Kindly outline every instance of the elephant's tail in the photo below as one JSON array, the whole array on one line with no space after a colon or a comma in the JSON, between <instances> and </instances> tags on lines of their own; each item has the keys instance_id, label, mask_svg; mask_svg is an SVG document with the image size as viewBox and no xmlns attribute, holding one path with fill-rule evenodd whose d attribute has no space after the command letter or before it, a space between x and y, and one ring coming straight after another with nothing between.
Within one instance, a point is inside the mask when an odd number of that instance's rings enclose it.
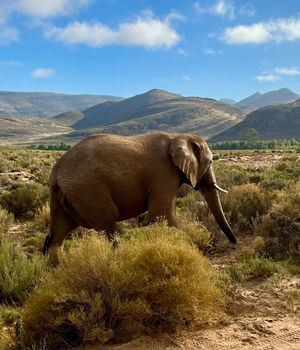
<instances>
[{"instance_id":1,"label":"elephant's tail","mask_svg":"<svg viewBox=\"0 0 300 350\"><path fill-rule=\"evenodd\" d=\"M57 199L58 201L57 195L59 191L59 187L56 182L54 185L50 185L50 227L48 235L46 236L42 250L42 254L46 255L49 250L50 247L53 240L53 235L54 237L53 230L54 217L57 207Z\"/></svg>"}]
</instances>

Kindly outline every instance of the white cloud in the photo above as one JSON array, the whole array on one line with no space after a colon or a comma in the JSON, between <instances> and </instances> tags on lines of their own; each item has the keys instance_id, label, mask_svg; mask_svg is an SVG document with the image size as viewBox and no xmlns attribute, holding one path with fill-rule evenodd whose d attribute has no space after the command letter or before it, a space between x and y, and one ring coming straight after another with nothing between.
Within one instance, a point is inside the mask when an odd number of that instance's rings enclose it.
<instances>
[{"instance_id":1,"label":"white cloud","mask_svg":"<svg viewBox=\"0 0 300 350\"><path fill-rule=\"evenodd\" d=\"M56 71L54 69L50 68L39 68L35 70L31 74L33 78L49 78L56 74Z\"/></svg>"},{"instance_id":2,"label":"white cloud","mask_svg":"<svg viewBox=\"0 0 300 350\"><path fill-rule=\"evenodd\" d=\"M232 45L255 44L261 44L272 41L276 42L291 41L295 41L300 39L300 17L291 17L289 18L284 18L263 22L256 23L249 25L241 25L225 29L223 36L223 40L228 44Z\"/></svg>"},{"instance_id":3,"label":"white cloud","mask_svg":"<svg viewBox=\"0 0 300 350\"><path fill-rule=\"evenodd\" d=\"M13 13L21 13L21 14L36 18L44 19L48 17L63 16L72 14L80 9L88 6L93 0L20 0L0 0L0 46L6 45L19 39L19 33L17 28L8 25L10 18Z\"/></svg>"},{"instance_id":4,"label":"white cloud","mask_svg":"<svg viewBox=\"0 0 300 350\"><path fill-rule=\"evenodd\" d=\"M62 42L71 45L81 44L93 47L100 47L110 45L143 46L149 48L169 48L175 45L181 41L180 36L172 26L171 20L184 18L180 15L173 13L161 20L154 17L152 13L145 13L133 21L121 23L115 30L99 22L89 23L91 22L74 22L69 24L63 28L52 26L45 28L45 34L47 38Z\"/></svg>"},{"instance_id":5,"label":"white cloud","mask_svg":"<svg viewBox=\"0 0 300 350\"><path fill-rule=\"evenodd\" d=\"M19 61L9 60L0 60L0 67L19 67L23 66L23 63Z\"/></svg>"},{"instance_id":6,"label":"white cloud","mask_svg":"<svg viewBox=\"0 0 300 350\"><path fill-rule=\"evenodd\" d=\"M39 1L35 0L15 0L15 10L23 13L30 16L43 18L47 17L51 17L71 14L77 10L87 6L92 0L43 0Z\"/></svg>"},{"instance_id":7,"label":"white cloud","mask_svg":"<svg viewBox=\"0 0 300 350\"><path fill-rule=\"evenodd\" d=\"M226 17L232 20L235 16L235 7L233 2L229 0L217 0L215 3L210 6L203 6L198 2L194 4L194 7L198 14L208 14L218 16Z\"/></svg>"},{"instance_id":8,"label":"white cloud","mask_svg":"<svg viewBox=\"0 0 300 350\"><path fill-rule=\"evenodd\" d=\"M226 43L231 45L240 44L250 44L248 43L256 44L260 44L266 42L270 39L270 34L262 23L257 23L259 24L255 24L248 26L241 25L234 27L225 29L223 39Z\"/></svg>"},{"instance_id":9,"label":"white cloud","mask_svg":"<svg viewBox=\"0 0 300 350\"><path fill-rule=\"evenodd\" d=\"M300 71L299 69L294 67L292 68L284 67L280 67L282 68L275 68L275 73L280 74L278 75L282 75L293 76L300 75Z\"/></svg>"},{"instance_id":10,"label":"white cloud","mask_svg":"<svg viewBox=\"0 0 300 350\"><path fill-rule=\"evenodd\" d=\"M201 51L205 54L208 55L221 55L223 54L223 50L218 50L210 48L205 48Z\"/></svg>"},{"instance_id":11,"label":"white cloud","mask_svg":"<svg viewBox=\"0 0 300 350\"><path fill-rule=\"evenodd\" d=\"M277 81L282 79L277 75L273 74L264 74L260 75L254 76L256 77L254 78L260 82L272 82Z\"/></svg>"},{"instance_id":12,"label":"white cloud","mask_svg":"<svg viewBox=\"0 0 300 350\"><path fill-rule=\"evenodd\" d=\"M182 79L186 81L191 81L191 77L186 75L184 75L183 74Z\"/></svg>"}]
</instances>

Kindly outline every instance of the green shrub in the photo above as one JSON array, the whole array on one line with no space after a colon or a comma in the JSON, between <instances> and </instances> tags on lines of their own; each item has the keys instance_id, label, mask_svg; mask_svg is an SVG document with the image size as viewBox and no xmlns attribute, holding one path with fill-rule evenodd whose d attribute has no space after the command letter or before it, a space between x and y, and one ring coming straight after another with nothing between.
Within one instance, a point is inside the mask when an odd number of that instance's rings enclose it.
<instances>
[{"instance_id":1,"label":"green shrub","mask_svg":"<svg viewBox=\"0 0 300 350\"><path fill-rule=\"evenodd\" d=\"M226 270L230 276L235 282L239 282L253 279L261 277L266 278L270 277L276 273L280 273L284 272L284 268L281 264L267 259L259 258L249 258L251 259L246 259L231 266Z\"/></svg>"},{"instance_id":2,"label":"green shrub","mask_svg":"<svg viewBox=\"0 0 300 350\"><path fill-rule=\"evenodd\" d=\"M180 228L187 232L187 234L193 236L200 244L200 240L207 243L205 246L209 244L213 237L215 237L219 232L219 227L205 201L199 192L194 191L186 196L181 198L177 198L176 204L179 218L183 221ZM199 238L196 238L195 226L192 228L193 225L198 225L199 229ZM199 245L195 240L194 242L200 249L204 248L202 244ZM188 222L192 224L190 228Z\"/></svg>"},{"instance_id":3,"label":"green shrub","mask_svg":"<svg viewBox=\"0 0 300 350\"><path fill-rule=\"evenodd\" d=\"M32 228L33 228L36 230L43 232L47 231L49 229L50 221L50 207L48 202L47 202L38 209L34 218L31 224Z\"/></svg>"},{"instance_id":4,"label":"green shrub","mask_svg":"<svg viewBox=\"0 0 300 350\"><path fill-rule=\"evenodd\" d=\"M37 211L46 201L48 198L48 187L37 183L38 184L26 185L21 185L9 191L3 193L0 199L0 203L2 207L6 209L17 217L28 216L33 216L33 213Z\"/></svg>"},{"instance_id":5,"label":"green shrub","mask_svg":"<svg viewBox=\"0 0 300 350\"><path fill-rule=\"evenodd\" d=\"M19 313L16 309L16 308L9 307L5 305L0 305L0 318L2 318L3 322L6 324L10 325L14 323L19 315Z\"/></svg>"},{"instance_id":6,"label":"green shrub","mask_svg":"<svg viewBox=\"0 0 300 350\"><path fill-rule=\"evenodd\" d=\"M231 224L239 230L243 232L251 231L253 227L253 224L260 220L263 215L267 213L275 196L275 192L263 191L257 184L252 183L233 187L227 195L222 196L223 209L224 209Z\"/></svg>"},{"instance_id":7,"label":"green shrub","mask_svg":"<svg viewBox=\"0 0 300 350\"><path fill-rule=\"evenodd\" d=\"M13 221L13 215L9 213L4 209L0 207L0 237L8 230L11 225Z\"/></svg>"},{"instance_id":8,"label":"green shrub","mask_svg":"<svg viewBox=\"0 0 300 350\"><path fill-rule=\"evenodd\" d=\"M228 190L233 186L241 185L244 184L249 183L249 174L248 170L239 165L234 165L228 164L224 165L224 162L218 162L218 161L214 163L214 168L216 175L217 181L220 186L227 189Z\"/></svg>"},{"instance_id":9,"label":"green shrub","mask_svg":"<svg viewBox=\"0 0 300 350\"><path fill-rule=\"evenodd\" d=\"M104 237L92 235L74 241L69 251L62 254L59 266L48 273L43 281L30 298L25 308L23 317L24 333L27 344L33 345L45 340L49 348L60 348L68 344L72 346L82 343L105 342L119 339L120 335L125 334L129 337L134 333L143 331L145 327L171 329L184 325L199 324L207 321L216 312L220 312L225 299L216 285L216 277L208 262L194 247L187 243L184 233L179 230L157 224L143 228L132 229L126 237L120 239L116 248L112 249L111 245Z\"/></svg>"},{"instance_id":10,"label":"green shrub","mask_svg":"<svg viewBox=\"0 0 300 350\"><path fill-rule=\"evenodd\" d=\"M256 233L263 236L265 241L264 251L267 256L277 259L293 259L296 261L300 262L300 181L294 185L292 185L284 191L280 192L277 198L274 202L269 214L264 217L261 224L256 227Z\"/></svg>"},{"instance_id":11,"label":"green shrub","mask_svg":"<svg viewBox=\"0 0 300 350\"><path fill-rule=\"evenodd\" d=\"M189 193L185 196L177 198L176 202L176 206L178 209L179 214L184 213L186 217L190 220L197 220L204 204L200 195L200 193L194 191Z\"/></svg>"},{"instance_id":12,"label":"green shrub","mask_svg":"<svg viewBox=\"0 0 300 350\"><path fill-rule=\"evenodd\" d=\"M19 246L13 244L3 237L0 241L0 299L1 301L22 303L28 294L39 280L42 272L43 272L45 265L43 257L35 254L32 258L28 258Z\"/></svg>"}]
</instances>

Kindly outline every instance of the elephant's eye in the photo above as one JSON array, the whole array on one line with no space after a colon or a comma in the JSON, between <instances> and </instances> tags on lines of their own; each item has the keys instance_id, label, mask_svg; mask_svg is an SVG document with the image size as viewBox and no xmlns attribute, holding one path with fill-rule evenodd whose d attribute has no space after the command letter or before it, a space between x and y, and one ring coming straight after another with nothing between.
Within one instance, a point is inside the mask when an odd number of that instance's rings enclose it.
<instances>
[{"instance_id":1,"label":"elephant's eye","mask_svg":"<svg viewBox=\"0 0 300 350\"><path fill-rule=\"evenodd\" d=\"M210 159L209 164L212 164L213 161L211 160Z\"/></svg>"}]
</instances>

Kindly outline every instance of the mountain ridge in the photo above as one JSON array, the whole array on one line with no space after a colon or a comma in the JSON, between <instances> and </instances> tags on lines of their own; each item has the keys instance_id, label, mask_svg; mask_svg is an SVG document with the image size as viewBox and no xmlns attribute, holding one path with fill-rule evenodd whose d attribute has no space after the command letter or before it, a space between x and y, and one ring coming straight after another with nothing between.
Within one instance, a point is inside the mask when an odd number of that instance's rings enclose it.
<instances>
[{"instance_id":1,"label":"mountain ridge","mask_svg":"<svg viewBox=\"0 0 300 350\"><path fill-rule=\"evenodd\" d=\"M280 139L293 139L300 140L300 99L287 104L281 104L272 106L268 106L257 109L246 116L244 120L230 128L210 138L209 142L217 142L241 140L247 129L254 129L257 131L259 139L265 140Z\"/></svg>"},{"instance_id":2,"label":"mountain ridge","mask_svg":"<svg viewBox=\"0 0 300 350\"><path fill-rule=\"evenodd\" d=\"M47 92L24 92L4 91L0 91L0 115L10 117L38 117L42 118L49 117L68 111L76 111L88 108L96 104L110 100L121 100L121 98L116 96L104 95L80 94L71 94Z\"/></svg>"},{"instance_id":3,"label":"mountain ridge","mask_svg":"<svg viewBox=\"0 0 300 350\"><path fill-rule=\"evenodd\" d=\"M86 110L81 112L84 117L75 122L72 127L76 130L70 134L76 137L82 137L98 132L114 133L128 135L146 132L162 130L167 130L177 132L189 132L200 133L206 137L210 136L240 121L246 114L238 108L210 98L190 97L186 97L166 91L157 89L153 89L142 94L136 95L118 102L106 102L92 107Z\"/></svg>"},{"instance_id":4,"label":"mountain ridge","mask_svg":"<svg viewBox=\"0 0 300 350\"><path fill-rule=\"evenodd\" d=\"M235 106L241 107L245 106L257 108L263 107L268 105L272 105L288 103L293 101L299 98L300 96L291 90L287 88L281 88L281 89L269 91L265 93L256 92L253 94L237 102Z\"/></svg>"}]
</instances>

